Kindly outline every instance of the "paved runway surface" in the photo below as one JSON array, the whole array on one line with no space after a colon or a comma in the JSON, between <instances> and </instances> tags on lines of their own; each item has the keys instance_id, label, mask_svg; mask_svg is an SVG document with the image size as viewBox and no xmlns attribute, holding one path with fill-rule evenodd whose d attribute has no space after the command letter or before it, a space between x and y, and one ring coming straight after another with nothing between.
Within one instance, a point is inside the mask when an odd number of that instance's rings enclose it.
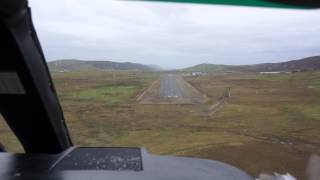
<instances>
[{"instance_id":1,"label":"paved runway surface","mask_svg":"<svg viewBox=\"0 0 320 180\"><path fill-rule=\"evenodd\" d=\"M160 93L161 97L166 98L176 98L183 97L183 94L180 88L177 83L177 80L175 76L171 74L167 74L162 78L160 86Z\"/></svg>"},{"instance_id":2,"label":"paved runway surface","mask_svg":"<svg viewBox=\"0 0 320 180\"><path fill-rule=\"evenodd\" d=\"M179 75L173 74L165 74L161 79L153 83L146 92L143 93L142 97L139 98L140 103L143 104L192 104L204 102L206 100L205 96L198 92L194 87L184 80L184 78Z\"/></svg>"}]
</instances>

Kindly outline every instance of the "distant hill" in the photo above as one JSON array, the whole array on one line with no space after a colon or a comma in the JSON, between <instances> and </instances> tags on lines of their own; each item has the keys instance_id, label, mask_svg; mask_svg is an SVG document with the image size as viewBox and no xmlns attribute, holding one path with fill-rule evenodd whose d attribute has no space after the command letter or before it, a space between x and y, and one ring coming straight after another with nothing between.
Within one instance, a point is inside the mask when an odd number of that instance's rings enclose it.
<instances>
[{"instance_id":1,"label":"distant hill","mask_svg":"<svg viewBox=\"0 0 320 180\"><path fill-rule=\"evenodd\" d=\"M200 64L195 66L183 69L183 71L195 71L206 72L227 71L249 71L253 72L272 71L291 71L312 70L320 70L320 56L312 56L314 57L310 57L302 59L283 62L277 63L268 63L249 65L240 65L236 66L226 65L204 64Z\"/></svg>"},{"instance_id":2,"label":"distant hill","mask_svg":"<svg viewBox=\"0 0 320 180\"><path fill-rule=\"evenodd\" d=\"M186 71L191 71L195 72L193 71L205 72L220 71L227 70L225 69L231 68L231 66L225 65L212 64L208 64L202 63L204 64L200 64L184 69Z\"/></svg>"},{"instance_id":3,"label":"distant hill","mask_svg":"<svg viewBox=\"0 0 320 180\"><path fill-rule=\"evenodd\" d=\"M50 71L57 72L73 71L94 70L129 70L148 71L154 71L159 70L159 68L151 65L147 65L128 62L123 62L103 61L86 61L69 59L67 60L60 60L48 62L48 64Z\"/></svg>"}]
</instances>

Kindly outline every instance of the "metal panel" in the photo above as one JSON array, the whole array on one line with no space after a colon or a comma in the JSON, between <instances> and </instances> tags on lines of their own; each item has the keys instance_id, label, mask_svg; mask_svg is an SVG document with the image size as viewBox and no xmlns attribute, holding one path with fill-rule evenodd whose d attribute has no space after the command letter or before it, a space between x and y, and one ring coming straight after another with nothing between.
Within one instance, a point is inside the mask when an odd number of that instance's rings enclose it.
<instances>
[{"instance_id":1,"label":"metal panel","mask_svg":"<svg viewBox=\"0 0 320 180\"><path fill-rule=\"evenodd\" d=\"M278 8L299 8L297 9L306 8L319 8L320 6L320 2L317 0L140 0L143 1L152 1L167 2L186 3L190 3L211 4L231 5L246 6L265 7Z\"/></svg>"}]
</instances>

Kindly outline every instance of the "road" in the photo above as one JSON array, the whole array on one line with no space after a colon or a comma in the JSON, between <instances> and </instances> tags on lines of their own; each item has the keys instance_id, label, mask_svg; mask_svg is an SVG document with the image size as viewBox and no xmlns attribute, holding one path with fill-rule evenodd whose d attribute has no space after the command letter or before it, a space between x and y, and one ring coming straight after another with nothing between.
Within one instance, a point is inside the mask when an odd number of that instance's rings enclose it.
<instances>
[{"instance_id":1,"label":"road","mask_svg":"<svg viewBox=\"0 0 320 180\"><path fill-rule=\"evenodd\" d=\"M180 75L172 74L164 74L161 79L155 82L143 93L142 97L139 98L140 103L143 104L192 104L201 103L205 101L206 97L203 95L187 82Z\"/></svg>"}]
</instances>

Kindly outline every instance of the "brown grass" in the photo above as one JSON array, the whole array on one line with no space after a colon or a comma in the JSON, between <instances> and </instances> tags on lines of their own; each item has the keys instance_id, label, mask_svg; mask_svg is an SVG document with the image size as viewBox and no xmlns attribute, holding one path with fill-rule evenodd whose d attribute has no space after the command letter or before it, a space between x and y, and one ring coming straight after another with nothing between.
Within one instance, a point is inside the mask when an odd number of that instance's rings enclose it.
<instances>
[{"instance_id":1,"label":"brown grass","mask_svg":"<svg viewBox=\"0 0 320 180\"><path fill-rule=\"evenodd\" d=\"M160 76L156 74L149 74L133 72L102 72L98 73L88 72L87 73L55 74L54 78L63 107L68 126L73 140L77 145L86 146L136 146L145 147L153 153L157 154L187 156L214 159L226 162L241 168L255 176L263 172L288 172L296 176L300 179L304 179L304 169L308 156L314 153L319 153L320 140L320 99L319 72L304 72L286 75L263 76L250 73L224 74L213 74L206 76L194 78L190 77L185 79L201 92L206 94L210 99L207 103L192 105L139 104L134 100L135 94L120 103L113 104L103 101L88 99L81 100L74 98L67 97L68 93L104 86L131 85L144 89ZM226 87L231 87L231 96L227 100L223 107L212 116L202 114L223 95ZM0 137L7 137L8 131L0 130ZM10 149L15 150L17 146L11 143Z\"/></svg>"}]
</instances>

